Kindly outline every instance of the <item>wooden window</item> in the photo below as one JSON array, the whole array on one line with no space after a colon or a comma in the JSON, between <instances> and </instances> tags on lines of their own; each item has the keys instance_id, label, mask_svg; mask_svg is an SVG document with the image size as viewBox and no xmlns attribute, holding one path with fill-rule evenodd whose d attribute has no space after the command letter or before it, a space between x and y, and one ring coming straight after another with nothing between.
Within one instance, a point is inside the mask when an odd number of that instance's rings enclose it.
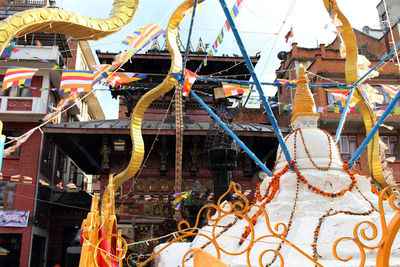
<instances>
[{"instance_id":1,"label":"wooden window","mask_svg":"<svg viewBox=\"0 0 400 267\"><path fill-rule=\"evenodd\" d=\"M385 155L388 157L392 156L397 158L398 156L398 140L396 136L380 136L381 140L385 143L388 149L386 150L385 151Z\"/></svg>"},{"instance_id":2,"label":"wooden window","mask_svg":"<svg viewBox=\"0 0 400 267\"><path fill-rule=\"evenodd\" d=\"M15 184L5 181L0 181L0 208L5 209L13 209L14 200L15 194Z\"/></svg>"},{"instance_id":3,"label":"wooden window","mask_svg":"<svg viewBox=\"0 0 400 267\"><path fill-rule=\"evenodd\" d=\"M357 149L357 140L356 136L341 136L339 142L340 154L341 152L342 159L347 160L349 160L355 153Z\"/></svg>"}]
</instances>

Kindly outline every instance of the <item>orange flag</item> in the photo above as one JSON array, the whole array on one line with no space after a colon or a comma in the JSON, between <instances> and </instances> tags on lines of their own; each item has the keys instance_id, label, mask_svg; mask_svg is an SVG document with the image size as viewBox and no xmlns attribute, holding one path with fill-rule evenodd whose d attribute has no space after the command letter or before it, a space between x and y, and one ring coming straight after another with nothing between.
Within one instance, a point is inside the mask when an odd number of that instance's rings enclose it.
<instances>
[{"instance_id":1,"label":"orange flag","mask_svg":"<svg viewBox=\"0 0 400 267\"><path fill-rule=\"evenodd\" d=\"M194 252L194 267L230 267L225 263L223 262L219 259L205 251L205 250L198 248L195 247L193 250Z\"/></svg>"},{"instance_id":2,"label":"orange flag","mask_svg":"<svg viewBox=\"0 0 400 267\"><path fill-rule=\"evenodd\" d=\"M199 76L196 74L187 69L185 69L185 76L184 83L182 91L182 95L185 97L188 97L192 86L196 80Z\"/></svg>"}]
</instances>

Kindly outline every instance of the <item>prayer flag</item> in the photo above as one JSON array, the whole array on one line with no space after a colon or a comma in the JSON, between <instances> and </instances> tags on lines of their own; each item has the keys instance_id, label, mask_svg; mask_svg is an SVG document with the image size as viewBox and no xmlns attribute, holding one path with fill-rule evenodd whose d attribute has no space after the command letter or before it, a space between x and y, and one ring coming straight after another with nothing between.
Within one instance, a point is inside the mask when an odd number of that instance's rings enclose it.
<instances>
[{"instance_id":1,"label":"prayer flag","mask_svg":"<svg viewBox=\"0 0 400 267\"><path fill-rule=\"evenodd\" d=\"M190 92L191 89L194 83L199 76L196 74L187 69L185 69L185 78L182 90L182 96L187 97L189 96Z\"/></svg>"},{"instance_id":2,"label":"prayer flag","mask_svg":"<svg viewBox=\"0 0 400 267\"><path fill-rule=\"evenodd\" d=\"M163 203L168 203L169 197L168 195L163 195Z\"/></svg>"},{"instance_id":3,"label":"prayer flag","mask_svg":"<svg viewBox=\"0 0 400 267\"><path fill-rule=\"evenodd\" d=\"M179 210L182 203L182 202L190 196L192 192L192 190L189 190L191 191L175 193L173 196L173 198L175 198L172 202L175 210Z\"/></svg>"},{"instance_id":4,"label":"prayer flag","mask_svg":"<svg viewBox=\"0 0 400 267\"><path fill-rule=\"evenodd\" d=\"M63 70L60 85L60 93L71 91L86 92L90 92L90 91L92 87L93 76L94 72L92 71L76 70Z\"/></svg>"},{"instance_id":5,"label":"prayer flag","mask_svg":"<svg viewBox=\"0 0 400 267\"><path fill-rule=\"evenodd\" d=\"M45 181L41 179L39 179L39 184L45 186L50 186L48 185L50 184Z\"/></svg>"},{"instance_id":6,"label":"prayer flag","mask_svg":"<svg viewBox=\"0 0 400 267\"><path fill-rule=\"evenodd\" d=\"M114 61L112 63L112 67L113 69L118 67L125 63L128 60L135 54L139 51L136 49L134 49L127 52L122 52L114 57Z\"/></svg>"},{"instance_id":7,"label":"prayer flag","mask_svg":"<svg viewBox=\"0 0 400 267\"><path fill-rule=\"evenodd\" d=\"M61 182L59 182L56 186L58 189L63 190L63 183Z\"/></svg>"},{"instance_id":8,"label":"prayer flag","mask_svg":"<svg viewBox=\"0 0 400 267\"><path fill-rule=\"evenodd\" d=\"M249 89L245 89L233 86L230 84L222 82L222 88L214 88L214 96L216 99L230 97L239 96L237 95L242 95L249 92Z\"/></svg>"},{"instance_id":9,"label":"prayer flag","mask_svg":"<svg viewBox=\"0 0 400 267\"><path fill-rule=\"evenodd\" d=\"M32 78L34 75L38 70L38 68L15 67L14 67L8 67L8 68L4 77L3 82L2 89L3 91L10 87L14 86L25 85L30 85Z\"/></svg>"},{"instance_id":10,"label":"prayer flag","mask_svg":"<svg viewBox=\"0 0 400 267\"><path fill-rule=\"evenodd\" d=\"M144 200L146 201L151 200L152 196L151 198L151 195L147 194L144 195Z\"/></svg>"},{"instance_id":11,"label":"prayer flag","mask_svg":"<svg viewBox=\"0 0 400 267\"><path fill-rule=\"evenodd\" d=\"M72 189L76 189L78 187L73 183L69 183L65 186L68 188Z\"/></svg>"},{"instance_id":12,"label":"prayer flag","mask_svg":"<svg viewBox=\"0 0 400 267\"><path fill-rule=\"evenodd\" d=\"M385 85L381 84L381 85L385 92L389 94L391 98L394 98L400 88L400 87L398 84L397 86L393 85Z\"/></svg>"},{"instance_id":13,"label":"prayer flag","mask_svg":"<svg viewBox=\"0 0 400 267\"><path fill-rule=\"evenodd\" d=\"M346 102L349 95L349 92L348 91L336 90L325 89L327 92L334 96L336 100L342 101Z\"/></svg>"},{"instance_id":14,"label":"prayer flag","mask_svg":"<svg viewBox=\"0 0 400 267\"><path fill-rule=\"evenodd\" d=\"M13 183L18 183L20 179L20 175L14 175L10 177L10 182Z\"/></svg>"},{"instance_id":15,"label":"prayer flag","mask_svg":"<svg viewBox=\"0 0 400 267\"><path fill-rule=\"evenodd\" d=\"M213 196L214 198L214 194L212 191L207 198L208 201L212 200Z\"/></svg>"},{"instance_id":16,"label":"prayer flag","mask_svg":"<svg viewBox=\"0 0 400 267\"><path fill-rule=\"evenodd\" d=\"M19 137L15 139L16 143L16 144L5 149L4 150L4 157L8 156L8 155L14 151L25 142L26 142L28 138L32 135L37 128L33 128Z\"/></svg>"},{"instance_id":17,"label":"prayer flag","mask_svg":"<svg viewBox=\"0 0 400 267\"><path fill-rule=\"evenodd\" d=\"M124 72L115 72L106 79L108 84L112 85L113 87L117 87L123 84L124 84L140 80L145 78L148 76L145 74L136 73Z\"/></svg>"},{"instance_id":18,"label":"prayer flag","mask_svg":"<svg viewBox=\"0 0 400 267\"><path fill-rule=\"evenodd\" d=\"M1 172L0 175L0 180L3 180L3 176Z\"/></svg>"},{"instance_id":19,"label":"prayer flag","mask_svg":"<svg viewBox=\"0 0 400 267\"><path fill-rule=\"evenodd\" d=\"M286 43L290 40L289 39L293 37L293 28L292 26L285 36L285 41Z\"/></svg>"},{"instance_id":20,"label":"prayer flag","mask_svg":"<svg viewBox=\"0 0 400 267\"><path fill-rule=\"evenodd\" d=\"M93 66L94 71L95 69L92 85L94 85L96 84L104 78L104 79L108 77L111 73L112 66L108 64L101 64L99 65Z\"/></svg>"},{"instance_id":21,"label":"prayer flag","mask_svg":"<svg viewBox=\"0 0 400 267\"><path fill-rule=\"evenodd\" d=\"M26 184L32 184L33 180L33 178L25 176L23 176L23 183Z\"/></svg>"},{"instance_id":22,"label":"prayer flag","mask_svg":"<svg viewBox=\"0 0 400 267\"><path fill-rule=\"evenodd\" d=\"M275 83L278 83L285 87L291 84L296 84L297 80L297 79L292 80L282 79L277 79L276 78Z\"/></svg>"},{"instance_id":23,"label":"prayer flag","mask_svg":"<svg viewBox=\"0 0 400 267\"><path fill-rule=\"evenodd\" d=\"M133 36L128 36L124 39L122 43L129 46L133 47L137 49L142 47L146 45L159 36L160 34L165 33L165 30L161 27L154 23L149 23L144 27L136 31L135 31Z\"/></svg>"}]
</instances>

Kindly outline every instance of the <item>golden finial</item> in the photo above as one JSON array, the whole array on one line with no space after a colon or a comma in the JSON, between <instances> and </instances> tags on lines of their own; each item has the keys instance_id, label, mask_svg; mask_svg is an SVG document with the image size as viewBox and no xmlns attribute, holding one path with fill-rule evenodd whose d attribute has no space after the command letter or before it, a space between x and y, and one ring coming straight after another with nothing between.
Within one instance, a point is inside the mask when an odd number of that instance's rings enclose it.
<instances>
[{"instance_id":1,"label":"golden finial","mask_svg":"<svg viewBox=\"0 0 400 267\"><path fill-rule=\"evenodd\" d=\"M302 116L318 116L320 115L316 112L316 108L313 96L308 85L308 81L306 75L306 71L303 65L300 65L299 70L299 77L297 83L297 88L296 93L294 99L292 111L292 117L291 122L293 123L297 117Z\"/></svg>"}]
</instances>

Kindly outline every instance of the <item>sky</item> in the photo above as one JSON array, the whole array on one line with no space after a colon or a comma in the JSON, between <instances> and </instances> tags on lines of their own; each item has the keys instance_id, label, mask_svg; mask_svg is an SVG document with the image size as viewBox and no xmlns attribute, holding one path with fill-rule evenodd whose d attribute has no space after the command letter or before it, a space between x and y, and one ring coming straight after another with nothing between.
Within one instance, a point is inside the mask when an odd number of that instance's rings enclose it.
<instances>
[{"instance_id":1,"label":"sky","mask_svg":"<svg viewBox=\"0 0 400 267\"><path fill-rule=\"evenodd\" d=\"M255 69L259 80L263 82L273 82L275 78L275 71L279 66L280 62L276 55L281 51L290 51L290 43L285 43L285 35L292 26L294 35L291 42L295 42L302 47L315 47L322 43L329 44L334 40L335 34L331 31L323 28L331 20L321 0L244 0L243 5L235 22L247 52L251 57L260 52L260 59ZM129 48L121 43L124 38L148 23L153 22L166 28L170 15L183 0L141 0L137 11L131 23L118 32L101 40L90 42L93 50L99 49L103 52L117 52L124 51ZM204 43L212 44L216 39L226 19L218 0L206 0L201 10L196 14L191 41L195 50L200 37ZM380 28L378 14L376 7L380 0L337 0L339 7L354 28L361 30L366 25L372 28ZM112 8L113 0L57 0L57 6L62 9L86 16L100 18L107 18ZM110 92L100 92L99 98L107 119L115 119L118 115L118 102L111 100ZM217 55L228 54L228 55L241 54L232 33L225 34L223 42L219 47ZM191 16L187 16L181 25L180 35L182 43L186 45L189 26ZM275 88L263 87L265 95L275 95ZM232 7L235 0L226 0L228 7ZM164 44L164 39L159 39L160 45Z\"/></svg>"}]
</instances>

